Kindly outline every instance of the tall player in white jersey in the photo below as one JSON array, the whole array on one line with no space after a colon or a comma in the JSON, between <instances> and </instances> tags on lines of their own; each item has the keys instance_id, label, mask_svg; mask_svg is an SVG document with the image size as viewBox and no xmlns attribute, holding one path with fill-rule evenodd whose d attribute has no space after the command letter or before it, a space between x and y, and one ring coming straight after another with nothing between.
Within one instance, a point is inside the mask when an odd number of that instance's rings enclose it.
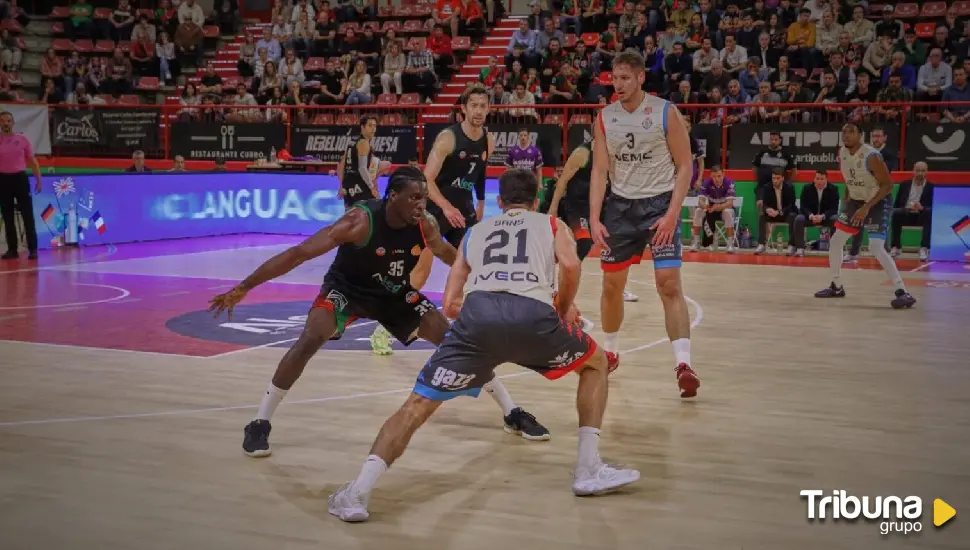
<instances>
[{"instance_id":1,"label":"tall player in white jersey","mask_svg":"<svg viewBox=\"0 0 970 550\"><path fill-rule=\"evenodd\" d=\"M868 232L869 247L895 286L895 295L890 305L895 309L911 308L917 300L908 293L895 263L885 247L888 225L891 219L893 182L887 166L881 154L873 146L864 143L861 130L855 123L847 123L842 130L843 147L839 151L840 166L845 185L845 195L844 208L835 224L836 231L830 242L829 257L831 280L830 286L814 294L819 298L842 298L846 295L840 280L843 248L847 241L863 229Z\"/></svg>"},{"instance_id":2,"label":"tall player in white jersey","mask_svg":"<svg viewBox=\"0 0 970 550\"><path fill-rule=\"evenodd\" d=\"M480 221L466 234L449 275L444 296L444 314L455 320L450 331L419 374L414 389L403 406L385 422L357 479L330 497L329 512L347 522L367 520L369 495L380 475L402 454L415 431L435 412L442 402L461 395L478 396L484 384L493 379L496 366L507 362L519 364L553 380L572 372L578 372L577 408L579 416L579 445L572 489L577 496L599 495L640 479L636 470L614 468L602 462L598 450L599 433L607 400L607 354L569 318L579 282L581 265L570 230L560 219L536 212L538 183L534 173L512 168L499 179L499 204L504 214ZM557 262L559 267L558 294L554 294Z\"/></svg>"},{"instance_id":3,"label":"tall player in white jersey","mask_svg":"<svg viewBox=\"0 0 970 550\"><path fill-rule=\"evenodd\" d=\"M618 101L608 105L600 112L594 128L593 164L590 191L590 226L592 237L602 248L603 287L601 301L601 322L605 335L603 344L607 351L617 352L618 333L624 317L623 293L630 265L639 264L647 245L651 245L657 290L664 307L667 333L672 343L675 357L675 371L682 398L694 397L701 382L691 367L690 350L690 319L681 284L681 206L690 186L693 170L693 157L686 123L674 104L641 91L645 76L643 58L636 53L622 52L613 59L613 79ZM608 175L612 193L603 205Z\"/></svg>"}]
</instances>

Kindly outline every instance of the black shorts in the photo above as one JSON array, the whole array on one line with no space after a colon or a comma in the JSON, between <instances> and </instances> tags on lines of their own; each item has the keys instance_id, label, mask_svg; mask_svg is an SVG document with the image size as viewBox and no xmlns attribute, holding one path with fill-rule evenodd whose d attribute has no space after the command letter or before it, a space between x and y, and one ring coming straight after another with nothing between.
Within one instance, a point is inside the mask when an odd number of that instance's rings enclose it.
<instances>
[{"instance_id":1,"label":"black shorts","mask_svg":"<svg viewBox=\"0 0 970 550\"><path fill-rule=\"evenodd\" d=\"M477 223L477 216L474 207L458 207L464 216L465 222L465 227L453 227L449 220L445 217L443 211L430 201L427 207L428 213L435 217L439 227L440 232L444 240L448 242L457 249L460 245L465 235L470 228Z\"/></svg>"},{"instance_id":2,"label":"black shorts","mask_svg":"<svg viewBox=\"0 0 970 550\"><path fill-rule=\"evenodd\" d=\"M655 232L649 228L666 214L670 205L672 191L657 196L640 199L627 199L614 194L607 199L603 209L602 222L609 235L606 240L609 248L601 252L601 263L603 271L618 271L626 268L633 264L639 264L648 244L652 241ZM681 267L682 250L681 235L681 226L678 222L670 244L651 249L655 269Z\"/></svg>"},{"instance_id":3,"label":"black shorts","mask_svg":"<svg viewBox=\"0 0 970 550\"><path fill-rule=\"evenodd\" d=\"M855 214L865 203L864 201L850 199L845 201L843 210L835 223L835 228L854 236L864 228L870 238L887 240L888 227L892 216L892 199L891 195L885 198L882 203L873 207L869 212L864 221L862 226L852 226L852 218Z\"/></svg>"},{"instance_id":4,"label":"black shorts","mask_svg":"<svg viewBox=\"0 0 970 550\"><path fill-rule=\"evenodd\" d=\"M557 379L582 366L597 349L596 342L578 327L564 322L550 305L531 298L502 292L475 291L466 296L461 312L443 341L419 374L413 391L425 398L442 401L463 395L478 396L483 385L491 381L496 367L504 362L514 363L537 372L548 379Z\"/></svg>"},{"instance_id":5,"label":"black shorts","mask_svg":"<svg viewBox=\"0 0 970 550\"><path fill-rule=\"evenodd\" d=\"M568 203L565 214L565 220L568 226L571 230L576 240L591 238L589 221L590 213L589 203Z\"/></svg>"},{"instance_id":6,"label":"black shorts","mask_svg":"<svg viewBox=\"0 0 970 550\"><path fill-rule=\"evenodd\" d=\"M385 293L369 295L355 291L351 285L325 283L311 308L323 308L334 313L336 318L336 332L331 339L339 339L347 327L358 319L364 318L376 321L405 346L417 339L417 333L422 317L437 310L436 306L420 292L406 284L399 294Z\"/></svg>"}]
</instances>

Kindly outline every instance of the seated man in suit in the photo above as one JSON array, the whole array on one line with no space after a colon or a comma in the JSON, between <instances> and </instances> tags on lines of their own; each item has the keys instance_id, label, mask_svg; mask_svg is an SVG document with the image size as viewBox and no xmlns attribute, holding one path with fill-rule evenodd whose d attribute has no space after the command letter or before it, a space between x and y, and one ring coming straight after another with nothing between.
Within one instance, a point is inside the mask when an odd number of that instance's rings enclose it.
<instances>
[{"instance_id":1,"label":"seated man in suit","mask_svg":"<svg viewBox=\"0 0 970 550\"><path fill-rule=\"evenodd\" d=\"M793 235L796 256L803 256L805 247L805 226L811 226L833 228L839 213L839 193L837 188L828 182L825 170L816 170L812 185L804 186L801 193L799 213L796 217L793 226Z\"/></svg>"},{"instance_id":2,"label":"seated man in suit","mask_svg":"<svg viewBox=\"0 0 970 550\"><path fill-rule=\"evenodd\" d=\"M728 240L727 245L727 253L734 253L734 240L735 214L733 206L733 202L736 195L734 182L731 178L725 177L723 170L719 165L712 165L711 170L711 177L704 180L698 195L698 205L693 214L691 251L698 251L701 245L700 232L706 221L707 228L704 232L710 237L712 249L717 248L715 223L719 220L723 221Z\"/></svg>"},{"instance_id":3,"label":"seated man in suit","mask_svg":"<svg viewBox=\"0 0 970 550\"><path fill-rule=\"evenodd\" d=\"M914 164L913 171L914 175L911 181L901 183L894 203L891 226L891 256L898 257L901 247L901 234L903 226L918 226L922 228L922 234L919 255L920 261L928 260L931 237L932 223L931 213L933 201L934 185L926 180L926 175L928 168L927 163L921 161Z\"/></svg>"},{"instance_id":4,"label":"seated man in suit","mask_svg":"<svg viewBox=\"0 0 970 550\"><path fill-rule=\"evenodd\" d=\"M767 223L789 223L789 238L788 255L793 254L796 250L794 243L795 232L792 227L798 214L796 203L794 187L785 181L784 169L777 167L772 170L771 181L771 187L764 190L761 208L759 212L759 243L754 254L762 254L765 250L768 236Z\"/></svg>"}]
</instances>

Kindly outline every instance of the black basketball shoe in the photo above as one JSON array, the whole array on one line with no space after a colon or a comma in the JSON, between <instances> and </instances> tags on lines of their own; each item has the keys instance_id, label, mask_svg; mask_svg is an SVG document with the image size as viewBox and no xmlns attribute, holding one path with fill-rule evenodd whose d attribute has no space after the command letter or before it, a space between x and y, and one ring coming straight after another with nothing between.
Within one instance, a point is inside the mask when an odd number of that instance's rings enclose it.
<instances>
[{"instance_id":1,"label":"black basketball shoe","mask_svg":"<svg viewBox=\"0 0 970 550\"><path fill-rule=\"evenodd\" d=\"M916 302L916 298L904 290L898 288L895 292L895 298L892 300L891 305L893 309L911 308Z\"/></svg>"},{"instance_id":2,"label":"black basketball shoe","mask_svg":"<svg viewBox=\"0 0 970 550\"><path fill-rule=\"evenodd\" d=\"M271 423L266 420L253 420L244 428L244 439L242 447L246 455L258 458L270 456L271 450L268 441L268 437L271 431Z\"/></svg>"},{"instance_id":3,"label":"black basketball shoe","mask_svg":"<svg viewBox=\"0 0 970 550\"><path fill-rule=\"evenodd\" d=\"M815 298L842 298L846 295L843 286L837 286L833 281L830 286L815 293Z\"/></svg>"},{"instance_id":4,"label":"black basketball shoe","mask_svg":"<svg viewBox=\"0 0 970 550\"><path fill-rule=\"evenodd\" d=\"M549 431L537 421L533 415L517 407L511 411L509 415L504 417L504 428L507 433L515 435L519 435L529 441L545 441L551 438Z\"/></svg>"}]
</instances>

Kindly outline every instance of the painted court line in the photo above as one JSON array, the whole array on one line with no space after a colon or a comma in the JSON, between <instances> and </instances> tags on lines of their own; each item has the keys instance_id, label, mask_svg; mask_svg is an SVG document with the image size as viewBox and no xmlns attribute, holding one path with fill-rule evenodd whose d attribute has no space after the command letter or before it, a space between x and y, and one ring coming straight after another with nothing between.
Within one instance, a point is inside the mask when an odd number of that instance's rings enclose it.
<instances>
[{"instance_id":1,"label":"painted court line","mask_svg":"<svg viewBox=\"0 0 970 550\"><path fill-rule=\"evenodd\" d=\"M0 310L16 310L39 309L62 308L77 306L83 306L108 303L114 302L128 297L131 293L124 288L111 285L84 283L70 283L76 286L87 286L105 288L111 289L120 292L121 294L112 298L82 302L77 302L61 304L45 305L17 306L0 306Z\"/></svg>"},{"instance_id":2,"label":"painted court line","mask_svg":"<svg viewBox=\"0 0 970 550\"><path fill-rule=\"evenodd\" d=\"M921 265L913 269L909 270L909 272L918 272L928 268L936 263L935 261L929 261L931 262L921 264Z\"/></svg>"},{"instance_id":3,"label":"painted court line","mask_svg":"<svg viewBox=\"0 0 970 550\"><path fill-rule=\"evenodd\" d=\"M160 356L172 358L186 358L203 359L207 357L203 356L167 353L161 352L133 350L114 348L106 348L89 346L28 341L16 340L8 340L0 339L0 343L5 344L19 344L32 346L92 351L103 352L117 352L131 354L144 354Z\"/></svg>"},{"instance_id":4,"label":"painted court line","mask_svg":"<svg viewBox=\"0 0 970 550\"><path fill-rule=\"evenodd\" d=\"M204 414L229 411L258 409L258 405L249 405L178 410L120 415L73 417L22 421L0 422L0 428L39 425L115 420L147 418ZM289 401L284 401L281 405L292 405L311 404L350 400L404 393L412 391L412 387L406 388L338 396ZM670 341L666 338L663 338L619 352L626 354L651 348ZM686 300L695 306L696 316L690 325L692 329L700 325L703 320L703 311L699 303L685 296ZM534 374L531 370L499 376L498 378L504 379ZM629 280L635 283L648 285L639 281ZM246 351L252 348L237 351Z\"/></svg>"},{"instance_id":5,"label":"painted court line","mask_svg":"<svg viewBox=\"0 0 970 550\"><path fill-rule=\"evenodd\" d=\"M42 271L59 271L64 269L65 265L57 265L53 266L41 266L11 270L0 271L0 275L18 273ZM117 246L109 243L107 252L97 255L89 260L74 262L70 266L99 263L101 259L115 254L118 251Z\"/></svg>"}]
</instances>

